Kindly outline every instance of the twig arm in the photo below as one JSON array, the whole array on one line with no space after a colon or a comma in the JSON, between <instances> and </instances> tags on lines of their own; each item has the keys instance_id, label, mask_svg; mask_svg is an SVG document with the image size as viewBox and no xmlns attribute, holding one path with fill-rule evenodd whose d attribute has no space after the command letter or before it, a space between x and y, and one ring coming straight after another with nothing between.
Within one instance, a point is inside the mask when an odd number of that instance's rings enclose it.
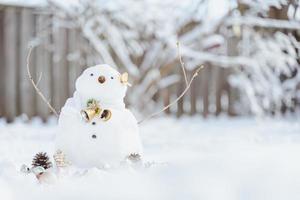
<instances>
[{"instance_id":1,"label":"twig arm","mask_svg":"<svg viewBox=\"0 0 300 200\"><path fill-rule=\"evenodd\" d=\"M180 50L180 44L178 41L176 44L177 46L178 56L180 64L183 74L186 86L187 88L188 84L188 81L185 68L185 63L183 62Z\"/></svg>"},{"instance_id":2,"label":"twig arm","mask_svg":"<svg viewBox=\"0 0 300 200\"><path fill-rule=\"evenodd\" d=\"M57 117L59 116L56 110L52 107L50 103L43 94L40 90L37 85L34 81L31 74L30 69L30 58L33 47L31 46L30 45L29 50L27 57L27 62L26 66L27 70L27 74L31 83L33 86L38 95L39 95L49 108L55 115ZM40 77L38 82L39 82L41 77Z\"/></svg>"},{"instance_id":3,"label":"twig arm","mask_svg":"<svg viewBox=\"0 0 300 200\"><path fill-rule=\"evenodd\" d=\"M157 112L151 114L138 122L138 124L140 124L145 121L157 115L158 115L163 112L170 107L180 100L185 94L189 89L194 79L195 79L199 72L204 66L202 65L199 67L193 75L190 81L188 83L188 79L187 77L185 68L185 64L183 61L181 56L179 42L176 43L178 53L179 63L180 61L180 66L182 70L186 86L185 90L172 102L166 106L161 110Z\"/></svg>"},{"instance_id":4,"label":"twig arm","mask_svg":"<svg viewBox=\"0 0 300 200\"><path fill-rule=\"evenodd\" d=\"M186 93L189 89L193 81L197 76L200 70L203 69L204 66L202 64L196 71L193 75L191 79L188 83L185 89L176 99L166 106L161 110L158 111L152 114L151 114L145 118L138 122L138 124L140 124L145 121L152 118L153 117L160 114L173 105L181 99Z\"/></svg>"}]
</instances>

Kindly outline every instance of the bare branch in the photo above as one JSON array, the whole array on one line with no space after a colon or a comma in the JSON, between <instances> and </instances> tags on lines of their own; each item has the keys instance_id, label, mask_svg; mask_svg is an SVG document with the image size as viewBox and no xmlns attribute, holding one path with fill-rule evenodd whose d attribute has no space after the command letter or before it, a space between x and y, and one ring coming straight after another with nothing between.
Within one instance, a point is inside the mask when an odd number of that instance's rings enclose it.
<instances>
[{"instance_id":1,"label":"bare branch","mask_svg":"<svg viewBox=\"0 0 300 200\"><path fill-rule=\"evenodd\" d=\"M38 79L36 83L37 88L42 78L42 72L41 72Z\"/></svg>"},{"instance_id":2,"label":"bare branch","mask_svg":"<svg viewBox=\"0 0 300 200\"><path fill-rule=\"evenodd\" d=\"M188 86L188 82L185 68L185 64L182 59L182 57L180 52L180 48L179 44L180 45L178 41L177 41L176 45L177 45L178 56L181 66L182 72L183 70L183 74L185 81L186 87Z\"/></svg>"},{"instance_id":3,"label":"bare branch","mask_svg":"<svg viewBox=\"0 0 300 200\"><path fill-rule=\"evenodd\" d=\"M200 70L204 68L204 67L202 64L196 71L193 75L190 81L187 85L185 89L181 94L180 96L179 96L172 102L166 106L161 110L150 115L138 122L138 124L140 124L145 121L152 118L153 117L160 114L180 100L186 93L189 89L193 81L197 76Z\"/></svg>"},{"instance_id":4,"label":"bare branch","mask_svg":"<svg viewBox=\"0 0 300 200\"><path fill-rule=\"evenodd\" d=\"M49 108L55 115L57 117L59 116L57 112L51 105L47 100L43 94L37 86L37 85L34 81L31 74L29 65L30 61L30 58L33 47L31 46L30 45L29 50L27 57L27 66L26 64L27 69L27 73L29 78L31 82L31 83L38 94L47 105Z\"/></svg>"}]
</instances>

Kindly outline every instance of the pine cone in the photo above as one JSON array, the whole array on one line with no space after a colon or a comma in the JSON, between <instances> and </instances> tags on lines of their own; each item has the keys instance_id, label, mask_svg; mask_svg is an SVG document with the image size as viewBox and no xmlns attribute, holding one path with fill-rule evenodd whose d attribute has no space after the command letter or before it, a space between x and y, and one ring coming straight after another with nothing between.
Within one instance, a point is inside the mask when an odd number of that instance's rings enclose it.
<instances>
[{"instance_id":1,"label":"pine cone","mask_svg":"<svg viewBox=\"0 0 300 200\"><path fill-rule=\"evenodd\" d=\"M51 168L52 166L51 160L50 162L48 155L46 154L48 153L41 152L39 153L37 153L33 159L32 164L33 167L37 167L40 166L44 168L45 170Z\"/></svg>"}]
</instances>

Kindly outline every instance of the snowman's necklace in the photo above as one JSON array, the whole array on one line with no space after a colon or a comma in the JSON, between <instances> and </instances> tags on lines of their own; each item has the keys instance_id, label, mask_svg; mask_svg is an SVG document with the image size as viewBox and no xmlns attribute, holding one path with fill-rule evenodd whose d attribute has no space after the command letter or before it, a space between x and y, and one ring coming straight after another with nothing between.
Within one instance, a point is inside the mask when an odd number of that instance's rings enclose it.
<instances>
[{"instance_id":1,"label":"snowman's necklace","mask_svg":"<svg viewBox=\"0 0 300 200\"><path fill-rule=\"evenodd\" d=\"M112 116L112 112L110 110L106 109L102 109L100 106L98 101L94 99L89 99L86 104L86 108L81 110L80 115L81 113L82 118L87 122L89 122L96 117L98 117L102 120L104 121L108 121L111 117Z\"/></svg>"}]
</instances>

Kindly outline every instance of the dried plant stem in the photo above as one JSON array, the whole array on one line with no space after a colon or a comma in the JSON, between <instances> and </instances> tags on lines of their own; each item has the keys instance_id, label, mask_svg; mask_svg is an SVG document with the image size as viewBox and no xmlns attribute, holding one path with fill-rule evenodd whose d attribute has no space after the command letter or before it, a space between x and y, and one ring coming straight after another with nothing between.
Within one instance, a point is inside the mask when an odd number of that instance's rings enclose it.
<instances>
[{"instance_id":1,"label":"dried plant stem","mask_svg":"<svg viewBox=\"0 0 300 200\"><path fill-rule=\"evenodd\" d=\"M150 115L138 122L138 124L140 124L145 121L152 118L153 117L160 114L180 100L186 93L189 89L194 79L195 79L199 72L204 66L202 64L196 71L193 75L191 79L188 83L185 89L176 99L166 106L161 110Z\"/></svg>"},{"instance_id":2,"label":"dried plant stem","mask_svg":"<svg viewBox=\"0 0 300 200\"><path fill-rule=\"evenodd\" d=\"M183 61L181 56L179 42L176 43L177 46L178 56L180 64L183 74L185 80L186 86L185 90L173 101L166 106L162 109L156 112L151 114L138 122L138 124L140 124L145 121L154 117L155 116L160 114L173 105L179 101L186 93L189 89L194 79L195 79L199 72L204 66L202 65L199 67L193 75L190 81L188 83L188 79L186 73L185 67L185 63Z\"/></svg>"},{"instance_id":3,"label":"dried plant stem","mask_svg":"<svg viewBox=\"0 0 300 200\"><path fill-rule=\"evenodd\" d=\"M178 56L181 68L183 72L183 76L184 76L186 87L188 86L188 81L185 68L185 64L182 59L182 57L180 51L180 45L178 41L177 40L176 47L177 45Z\"/></svg>"},{"instance_id":4,"label":"dried plant stem","mask_svg":"<svg viewBox=\"0 0 300 200\"><path fill-rule=\"evenodd\" d=\"M52 107L50 103L43 94L40 90L37 85L34 81L31 74L30 69L30 63L29 65L30 61L30 58L33 47L29 47L29 51L27 57L27 66L26 64L27 69L27 73L32 85L33 85L33 86L37 93L39 95L49 108L55 115L57 117L59 116L56 110ZM40 82L41 77L40 77L38 82Z\"/></svg>"}]
</instances>

